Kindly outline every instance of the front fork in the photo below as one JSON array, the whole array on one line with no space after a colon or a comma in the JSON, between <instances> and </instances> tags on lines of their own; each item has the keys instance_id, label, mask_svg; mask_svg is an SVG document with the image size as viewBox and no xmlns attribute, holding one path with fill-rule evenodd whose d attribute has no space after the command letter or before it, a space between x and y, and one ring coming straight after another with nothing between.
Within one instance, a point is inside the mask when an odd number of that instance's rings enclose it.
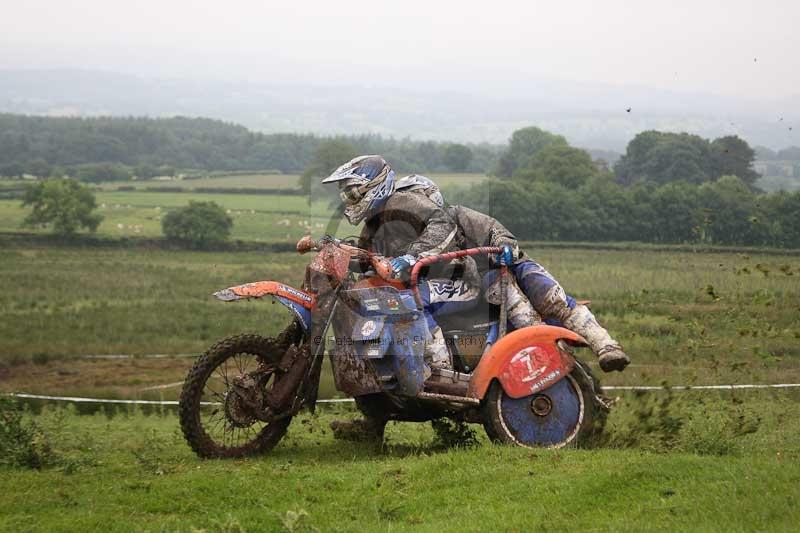
<instances>
[{"instance_id":1,"label":"front fork","mask_svg":"<svg viewBox=\"0 0 800 533\"><path fill-rule=\"evenodd\" d=\"M267 409L278 417L295 416L305 405L314 413L318 395L325 345L325 335L337 306L339 293L344 284L339 284L334 290L317 298L317 306L313 309L311 327L305 331L300 345L292 345L287 352L281 370L285 372L266 399Z\"/></svg>"}]
</instances>

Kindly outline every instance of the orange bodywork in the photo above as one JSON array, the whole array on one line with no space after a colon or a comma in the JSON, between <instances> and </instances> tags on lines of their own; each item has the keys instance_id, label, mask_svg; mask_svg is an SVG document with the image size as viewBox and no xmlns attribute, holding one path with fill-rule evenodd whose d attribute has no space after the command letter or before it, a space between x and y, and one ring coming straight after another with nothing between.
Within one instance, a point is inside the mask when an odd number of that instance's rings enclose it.
<instances>
[{"instance_id":1,"label":"orange bodywork","mask_svg":"<svg viewBox=\"0 0 800 533\"><path fill-rule=\"evenodd\" d=\"M316 303L316 296L275 281L259 281L230 288L236 295L245 298L259 298L264 296L271 295L285 298L297 303L308 309L312 309Z\"/></svg>"},{"instance_id":2,"label":"orange bodywork","mask_svg":"<svg viewBox=\"0 0 800 533\"><path fill-rule=\"evenodd\" d=\"M516 398L523 397L542 390L560 379L574 367L574 358L558 349L556 342L562 339L578 345L586 345L585 339L573 332L563 328L545 325L538 325L517 330L505 336L494 344L488 353L482 357L470 380L467 396L482 400L494 378L498 379L507 395Z\"/></svg>"},{"instance_id":3,"label":"orange bodywork","mask_svg":"<svg viewBox=\"0 0 800 533\"><path fill-rule=\"evenodd\" d=\"M382 287L392 287L399 290L405 290L409 287L405 283L399 280L389 280L378 277L370 277L358 281L354 286L355 289Z\"/></svg>"}]
</instances>

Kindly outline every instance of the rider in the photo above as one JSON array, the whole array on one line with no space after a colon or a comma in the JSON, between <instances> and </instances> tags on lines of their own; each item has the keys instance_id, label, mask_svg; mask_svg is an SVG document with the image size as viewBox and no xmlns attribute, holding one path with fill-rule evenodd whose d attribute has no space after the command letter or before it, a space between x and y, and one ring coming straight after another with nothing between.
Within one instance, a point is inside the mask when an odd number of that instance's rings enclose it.
<instances>
[{"instance_id":1,"label":"rider","mask_svg":"<svg viewBox=\"0 0 800 533\"><path fill-rule=\"evenodd\" d=\"M339 167L322 183L338 183L342 200L346 205L345 216L353 226L364 222L358 246L391 258L393 277L404 280L415 263L425 257L462 249L463 236L453 220L436 201L430 180L417 182L414 175L396 181L394 172L382 156L374 155L357 157ZM427 268L425 281L419 284L419 290L430 335L425 347L425 362L432 368L452 369L451 357L442 332L434 316L466 310L477 304L480 282L475 261L469 258L449 263L437 263ZM416 191L429 191L422 195Z\"/></svg>"},{"instance_id":2,"label":"rider","mask_svg":"<svg viewBox=\"0 0 800 533\"><path fill-rule=\"evenodd\" d=\"M583 337L598 358L602 371L621 371L631 362L620 346L598 322L587 306L580 304L572 297L567 295L556 279L542 266L528 257L519 247L515 236L496 219L464 206L446 206L447 211L463 233L465 248L485 246L503 247L504 251L492 260L492 264L486 259L476 255L479 270L483 276L483 283L487 300L498 305L501 300L500 277L497 269L492 267L502 264L509 266L517 281L508 285L507 293L508 319L516 329L539 321L539 315L549 322L564 326ZM444 206L445 202L437 186L432 180L419 176L412 190L423 193ZM520 295L520 287L524 293Z\"/></svg>"},{"instance_id":3,"label":"rider","mask_svg":"<svg viewBox=\"0 0 800 533\"><path fill-rule=\"evenodd\" d=\"M556 279L542 266L528 257L519 247L515 236L498 221L492 217L463 206L448 206L447 210L464 234L466 247L489 246L503 247L503 251L494 258L494 262L509 266L517 282L508 286L509 319L514 323L516 309L524 310L524 303L514 291L518 284L537 313L548 321L555 321L583 337L598 358L601 369L605 371L621 371L631 362L621 347L598 322L587 306L577 303L575 299L567 295ZM483 277L487 300L491 301L493 295L498 299L491 303L499 303L500 277L497 269L489 269Z\"/></svg>"}]
</instances>

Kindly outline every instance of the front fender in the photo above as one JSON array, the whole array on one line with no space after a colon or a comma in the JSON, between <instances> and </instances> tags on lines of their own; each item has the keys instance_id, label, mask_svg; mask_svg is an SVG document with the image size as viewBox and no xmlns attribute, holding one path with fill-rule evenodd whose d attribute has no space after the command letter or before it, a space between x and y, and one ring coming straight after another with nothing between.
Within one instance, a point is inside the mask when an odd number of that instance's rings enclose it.
<instances>
[{"instance_id":1,"label":"front fender","mask_svg":"<svg viewBox=\"0 0 800 533\"><path fill-rule=\"evenodd\" d=\"M494 378L498 379L506 394L513 398L521 398L543 390L566 376L574 367L575 361L571 354L559 349L557 341L563 339L574 345L586 346L585 340L574 332L563 328L545 325L521 328L505 336L490 348L489 352L482 357L470 380L467 396L482 400Z\"/></svg>"},{"instance_id":2,"label":"front fender","mask_svg":"<svg viewBox=\"0 0 800 533\"><path fill-rule=\"evenodd\" d=\"M265 296L273 296L283 305L293 312L306 332L311 328L311 310L316 306L316 299L315 295L275 281L260 281L227 288L213 293L216 298L223 301L235 301L253 298L261 298Z\"/></svg>"}]
</instances>

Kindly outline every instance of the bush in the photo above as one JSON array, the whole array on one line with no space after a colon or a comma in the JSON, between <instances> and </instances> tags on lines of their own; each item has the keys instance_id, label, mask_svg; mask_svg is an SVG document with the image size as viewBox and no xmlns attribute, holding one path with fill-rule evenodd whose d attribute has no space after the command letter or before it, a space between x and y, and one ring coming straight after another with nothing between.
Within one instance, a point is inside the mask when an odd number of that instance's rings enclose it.
<instances>
[{"instance_id":1,"label":"bush","mask_svg":"<svg viewBox=\"0 0 800 533\"><path fill-rule=\"evenodd\" d=\"M214 202L202 202L190 201L188 206L178 209L167 214L162 220L162 231L167 239L195 248L205 248L222 243L228 239L233 223L232 219L223 208Z\"/></svg>"},{"instance_id":2,"label":"bush","mask_svg":"<svg viewBox=\"0 0 800 533\"><path fill-rule=\"evenodd\" d=\"M96 207L95 197L92 191L82 184L70 179L53 179L27 186L23 200L23 206L30 206L34 209L26 218L23 224L27 226L42 226L51 224L54 233L65 236L74 234L79 228L84 227L94 232L102 220L101 216L92 212Z\"/></svg>"},{"instance_id":3,"label":"bush","mask_svg":"<svg viewBox=\"0 0 800 533\"><path fill-rule=\"evenodd\" d=\"M23 419L23 414L16 403L8 399L0 398L0 465L40 469L53 463L54 455L48 438L36 425Z\"/></svg>"}]
</instances>

